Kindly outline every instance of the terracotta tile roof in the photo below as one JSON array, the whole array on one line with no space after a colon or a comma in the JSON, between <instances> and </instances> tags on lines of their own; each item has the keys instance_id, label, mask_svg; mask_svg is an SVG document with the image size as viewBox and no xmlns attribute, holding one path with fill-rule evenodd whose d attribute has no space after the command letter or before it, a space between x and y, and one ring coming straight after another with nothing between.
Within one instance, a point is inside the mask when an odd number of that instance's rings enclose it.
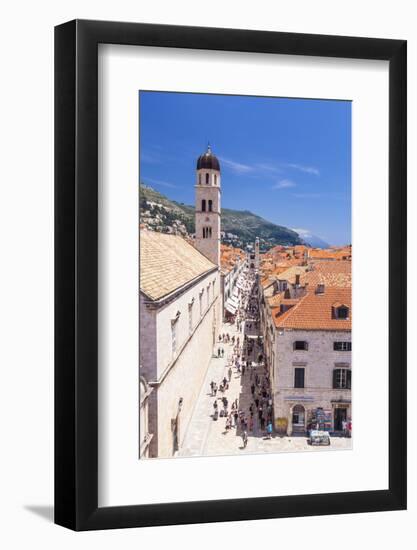
<instances>
[{"instance_id":1,"label":"terracotta tile roof","mask_svg":"<svg viewBox=\"0 0 417 550\"><path fill-rule=\"evenodd\" d=\"M221 266L221 270L223 273L227 273L234 268L234 267L239 260L243 260L246 256L244 251L238 248L232 246L221 244L220 256Z\"/></svg>"},{"instance_id":2,"label":"terracotta tile roof","mask_svg":"<svg viewBox=\"0 0 417 550\"><path fill-rule=\"evenodd\" d=\"M278 307L280 306L282 298L283 293L278 293L274 295L267 298L268 303L271 308Z\"/></svg>"},{"instance_id":3,"label":"terracotta tile roof","mask_svg":"<svg viewBox=\"0 0 417 550\"><path fill-rule=\"evenodd\" d=\"M273 277L276 279L282 277L278 277L278 276L292 267L298 266L301 267L303 262L302 260L294 259L290 259L292 260L287 260L274 263L266 263L262 264L260 269L262 278Z\"/></svg>"},{"instance_id":4,"label":"terracotta tile roof","mask_svg":"<svg viewBox=\"0 0 417 550\"><path fill-rule=\"evenodd\" d=\"M284 292L280 293L278 293L272 296L268 297L267 298L268 303L272 309L273 308L280 307L281 305L292 306L298 304L300 298L285 298L284 296Z\"/></svg>"},{"instance_id":5,"label":"terracotta tile roof","mask_svg":"<svg viewBox=\"0 0 417 550\"><path fill-rule=\"evenodd\" d=\"M351 290L348 288L325 288L324 294L318 294L311 292L299 299L298 303L281 315L278 307L274 309L272 314L275 325L278 328L306 330L351 330L351 321L352 317L351 304ZM349 319L339 319L333 318L335 303L345 304L349 309Z\"/></svg>"},{"instance_id":6,"label":"terracotta tile roof","mask_svg":"<svg viewBox=\"0 0 417 550\"><path fill-rule=\"evenodd\" d=\"M320 271L326 273L351 273L351 269L352 263L350 260L330 261L323 261L317 260L319 261L313 261L312 265L316 271Z\"/></svg>"},{"instance_id":7,"label":"terracotta tile roof","mask_svg":"<svg viewBox=\"0 0 417 550\"><path fill-rule=\"evenodd\" d=\"M319 284L324 284L328 287L338 287L351 288L352 284L351 267L351 261L322 261L312 263L312 270L301 275L300 280L300 284L303 286L308 283L310 289L314 289Z\"/></svg>"},{"instance_id":8,"label":"terracotta tile roof","mask_svg":"<svg viewBox=\"0 0 417 550\"><path fill-rule=\"evenodd\" d=\"M351 247L343 247L341 248L319 249L311 249L309 252L309 257L312 259L318 258L317 259L339 260L343 261L342 260L351 256Z\"/></svg>"},{"instance_id":9,"label":"terracotta tile roof","mask_svg":"<svg viewBox=\"0 0 417 550\"><path fill-rule=\"evenodd\" d=\"M181 287L185 284L205 273L213 270L216 266L195 248L181 237L174 235L144 230L140 230L140 290L153 300L157 300Z\"/></svg>"},{"instance_id":10,"label":"terracotta tile roof","mask_svg":"<svg viewBox=\"0 0 417 550\"><path fill-rule=\"evenodd\" d=\"M307 268L307 266L292 266L279 274L277 278L278 279L287 281L292 284L295 284L296 279L296 275L300 275L300 281L301 279L301 275L302 275L306 272Z\"/></svg>"}]
</instances>

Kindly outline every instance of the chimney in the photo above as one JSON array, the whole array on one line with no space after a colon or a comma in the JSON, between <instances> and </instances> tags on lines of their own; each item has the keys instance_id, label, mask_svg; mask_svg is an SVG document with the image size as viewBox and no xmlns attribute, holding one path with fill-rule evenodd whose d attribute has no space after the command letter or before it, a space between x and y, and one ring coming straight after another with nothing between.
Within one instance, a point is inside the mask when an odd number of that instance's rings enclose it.
<instances>
[{"instance_id":1,"label":"chimney","mask_svg":"<svg viewBox=\"0 0 417 550\"><path fill-rule=\"evenodd\" d=\"M296 274L295 277L295 285L298 286L300 285L300 274Z\"/></svg>"},{"instance_id":2,"label":"chimney","mask_svg":"<svg viewBox=\"0 0 417 550\"><path fill-rule=\"evenodd\" d=\"M325 290L325 285L323 283L319 283L316 288L316 294L324 294Z\"/></svg>"}]
</instances>

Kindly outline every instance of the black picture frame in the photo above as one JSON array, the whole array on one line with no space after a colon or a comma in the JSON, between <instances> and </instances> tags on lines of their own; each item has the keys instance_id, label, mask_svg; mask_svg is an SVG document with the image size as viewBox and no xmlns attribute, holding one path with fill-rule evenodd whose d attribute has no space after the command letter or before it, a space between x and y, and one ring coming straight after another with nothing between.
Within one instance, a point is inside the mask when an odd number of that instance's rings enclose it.
<instances>
[{"instance_id":1,"label":"black picture frame","mask_svg":"<svg viewBox=\"0 0 417 550\"><path fill-rule=\"evenodd\" d=\"M76 530L85 530L272 518L406 509L406 41L214 28L206 28L79 20L75 20L55 27L55 523ZM112 507L98 507L98 348L98 102L98 44L117 44L346 58L385 60L389 62L389 424L389 488L385 490L254 498Z\"/></svg>"}]
</instances>

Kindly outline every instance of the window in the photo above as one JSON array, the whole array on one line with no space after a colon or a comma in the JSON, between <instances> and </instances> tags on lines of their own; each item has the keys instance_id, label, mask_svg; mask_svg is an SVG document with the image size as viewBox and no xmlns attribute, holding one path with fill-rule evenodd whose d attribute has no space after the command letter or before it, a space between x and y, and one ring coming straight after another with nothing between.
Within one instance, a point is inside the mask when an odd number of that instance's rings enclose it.
<instances>
[{"instance_id":1,"label":"window","mask_svg":"<svg viewBox=\"0 0 417 550\"><path fill-rule=\"evenodd\" d=\"M293 346L293 350L302 350L307 351L308 349L308 342L304 341L294 341Z\"/></svg>"},{"instance_id":2,"label":"window","mask_svg":"<svg viewBox=\"0 0 417 550\"><path fill-rule=\"evenodd\" d=\"M215 173L214 178L214 185L217 185L217 176Z\"/></svg>"},{"instance_id":3,"label":"window","mask_svg":"<svg viewBox=\"0 0 417 550\"><path fill-rule=\"evenodd\" d=\"M338 306L335 311L336 315L335 315L337 319L348 319L349 315L349 308L345 306Z\"/></svg>"},{"instance_id":4,"label":"window","mask_svg":"<svg viewBox=\"0 0 417 550\"><path fill-rule=\"evenodd\" d=\"M342 369L333 369L333 389L351 389L351 370L344 368Z\"/></svg>"},{"instance_id":5,"label":"window","mask_svg":"<svg viewBox=\"0 0 417 550\"><path fill-rule=\"evenodd\" d=\"M209 184L209 175L210 174L206 173L206 184Z\"/></svg>"},{"instance_id":6,"label":"window","mask_svg":"<svg viewBox=\"0 0 417 550\"><path fill-rule=\"evenodd\" d=\"M208 309L209 306L210 298L209 292L210 286L207 286L207 290L206 294L207 296L206 300L207 304L206 304Z\"/></svg>"},{"instance_id":7,"label":"window","mask_svg":"<svg viewBox=\"0 0 417 550\"><path fill-rule=\"evenodd\" d=\"M193 302L190 303L188 309L189 319L188 317L189 323L189 333L191 334L193 330L193 308L194 300L193 298Z\"/></svg>"},{"instance_id":8,"label":"window","mask_svg":"<svg viewBox=\"0 0 417 550\"><path fill-rule=\"evenodd\" d=\"M200 173L198 178L198 182L200 186L202 182L201 176L201 173Z\"/></svg>"},{"instance_id":9,"label":"window","mask_svg":"<svg viewBox=\"0 0 417 550\"><path fill-rule=\"evenodd\" d=\"M212 205L213 201L212 200L208 200L208 211L211 212L212 212Z\"/></svg>"},{"instance_id":10,"label":"window","mask_svg":"<svg viewBox=\"0 0 417 550\"><path fill-rule=\"evenodd\" d=\"M294 375L294 388L304 388L305 376L305 369L303 368L295 368Z\"/></svg>"},{"instance_id":11,"label":"window","mask_svg":"<svg viewBox=\"0 0 417 550\"><path fill-rule=\"evenodd\" d=\"M334 342L334 351L351 351L352 347L351 346L351 342L349 341L342 341L338 342Z\"/></svg>"},{"instance_id":12,"label":"window","mask_svg":"<svg viewBox=\"0 0 417 550\"><path fill-rule=\"evenodd\" d=\"M202 212L205 212L206 210L206 200L204 199L202 200L202 204L201 208Z\"/></svg>"},{"instance_id":13,"label":"window","mask_svg":"<svg viewBox=\"0 0 417 550\"><path fill-rule=\"evenodd\" d=\"M199 303L200 317L202 316L203 308L203 294L204 290L203 289L199 295Z\"/></svg>"},{"instance_id":14,"label":"window","mask_svg":"<svg viewBox=\"0 0 417 550\"><path fill-rule=\"evenodd\" d=\"M177 319L171 322L171 328L172 348L172 353L174 356L177 350L177 335L178 319Z\"/></svg>"}]
</instances>

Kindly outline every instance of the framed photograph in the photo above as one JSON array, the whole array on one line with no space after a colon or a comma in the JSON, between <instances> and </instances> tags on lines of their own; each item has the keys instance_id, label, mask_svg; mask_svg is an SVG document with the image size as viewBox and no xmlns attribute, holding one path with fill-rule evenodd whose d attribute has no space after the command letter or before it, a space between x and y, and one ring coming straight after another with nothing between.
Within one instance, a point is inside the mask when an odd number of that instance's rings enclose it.
<instances>
[{"instance_id":1,"label":"framed photograph","mask_svg":"<svg viewBox=\"0 0 417 550\"><path fill-rule=\"evenodd\" d=\"M406 41L396 40L76 20L55 28L55 249L56 265L55 386L55 522L75 530L84 530L406 509Z\"/></svg>"}]
</instances>

